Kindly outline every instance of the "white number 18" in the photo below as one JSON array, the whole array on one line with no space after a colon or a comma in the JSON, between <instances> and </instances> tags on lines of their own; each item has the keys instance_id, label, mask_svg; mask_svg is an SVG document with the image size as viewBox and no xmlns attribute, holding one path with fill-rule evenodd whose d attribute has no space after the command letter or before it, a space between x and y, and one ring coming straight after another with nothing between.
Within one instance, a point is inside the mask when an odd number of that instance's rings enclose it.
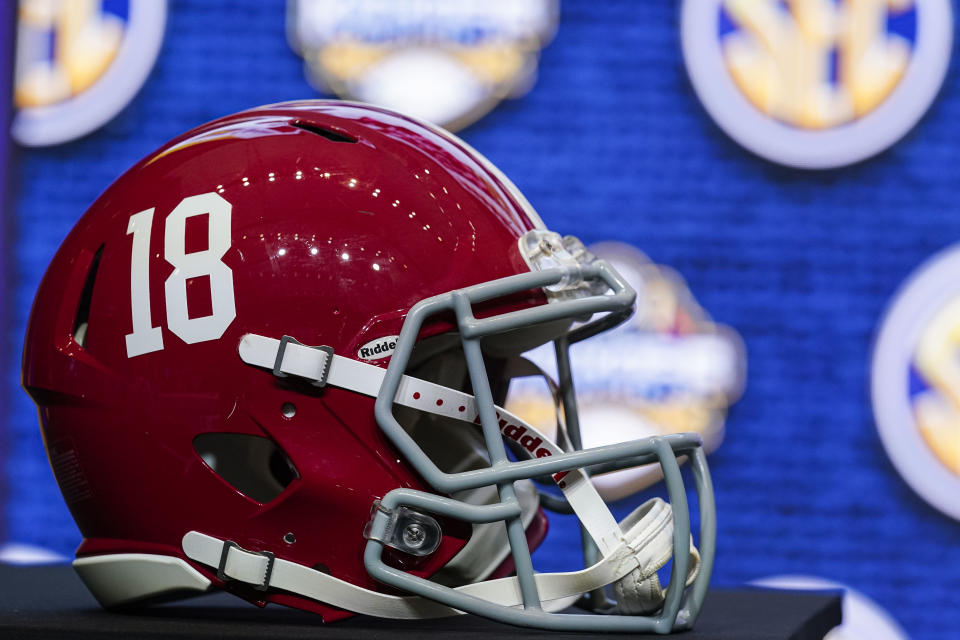
<instances>
[{"instance_id":1,"label":"white number 18","mask_svg":"<svg viewBox=\"0 0 960 640\"><path fill-rule=\"evenodd\" d=\"M165 220L164 257L174 268L164 285L168 328L185 342L191 344L220 338L236 316L232 270L221 260L231 245L231 204L214 192L184 198ZM161 327L153 327L149 291L149 261L150 239L154 207L131 215L126 234L133 235L131 263L131 305L133 332L126 336L127 356L132 357L164 349ZM188 278L209 276L212 311L211 315L189 318L186 285ZM184 250L187 218L208 213L208 249L189 253Z\"/></svg>"}]
</instances>

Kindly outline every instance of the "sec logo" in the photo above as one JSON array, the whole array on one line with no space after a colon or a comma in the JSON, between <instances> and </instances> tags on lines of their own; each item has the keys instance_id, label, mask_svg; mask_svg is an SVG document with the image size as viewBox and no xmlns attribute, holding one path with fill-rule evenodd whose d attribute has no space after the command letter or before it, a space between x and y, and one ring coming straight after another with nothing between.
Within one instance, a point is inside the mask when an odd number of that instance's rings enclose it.
<instances>
[{"instance_id":1,"label":"sec logo","mask_svg":"<svg viewBox=\"0 0 960 640\"><path fill-rule=\"evenodd\" d=\"M875 419L883 445L897 470L912 488L932 505L952 517L960 519L960 278L960 245L956 245L931 259L912 274L895 298L886 315L879 330L873 356L871 390Z\"/></svg>"},{"instance_id":2,"label":"sec logo","mask_svg":"<svg viewBox=\"0 0 960 640\"><path fill-rule=\"evenodd\" d=\"M12 126L13 138L25 146L45 146L59 144L86 135L104 124L124 108L143 84L157 57L163 39L167 0L20 0L18 13L14 100L17 110Z\"/></svg>"},{"instance_id":3,"label":"sec logo","mask_svg":"<svg viewBox=\"0 0 960 640\"><path fill-rule=\"evenodd\" d=\"M710 115L724 131L745 148L773 162L808 169L834 168L863 160L891 146L915 125L934 99L945 76L950 58L953 19L949 0L684 0L681 19L683 55L694 89Z\"/></svg>"}]
</instances>

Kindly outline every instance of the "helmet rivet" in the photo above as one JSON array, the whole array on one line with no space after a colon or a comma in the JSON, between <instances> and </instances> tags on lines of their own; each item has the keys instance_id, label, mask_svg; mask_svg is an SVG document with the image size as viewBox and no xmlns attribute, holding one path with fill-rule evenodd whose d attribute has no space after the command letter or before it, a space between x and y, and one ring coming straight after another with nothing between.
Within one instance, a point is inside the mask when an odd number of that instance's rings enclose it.
<instances>
[{"instance_id":1,"label":"helmet rivet","mask_svg":"<svg viewBox=\"0 0 960 640\"><path fill-rule=\"evenodd\" d=\"M418 549L424 544L426 537L426 533L421 525L416 523L410 523L403 529L403 542L412 549Z\"/></svg>"},{"instance_id":2,"label":"helmet rivet","mask_svg":"<svg viewBox=\"0 0 960 640\"><path fill-rule=\"evenodd\" d=\"M296 542L296 538L294 534L291 532L287 532L283 537L284 542L288 544L293 544Z\"/></svg>"},{"instance_id":3,"label":"helmet rivet","mask_svg":"<svg viewBox=\"0 0 960 640\"><path fill-rule=\"evenodd\" d=\"M284 402L281 408L281 412L283 416L289 419L295 416L297 410L295 405L290 402Z\"/></svg>"}]
</instances>

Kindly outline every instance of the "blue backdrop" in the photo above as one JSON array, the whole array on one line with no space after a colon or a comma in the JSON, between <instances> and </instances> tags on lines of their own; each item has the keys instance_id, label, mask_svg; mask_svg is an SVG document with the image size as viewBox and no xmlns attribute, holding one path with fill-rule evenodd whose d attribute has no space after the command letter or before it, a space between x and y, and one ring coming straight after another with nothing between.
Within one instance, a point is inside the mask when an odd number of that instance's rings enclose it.
<instances>
[{"instance_id":1,"label":"blue backdrop","mask_svg":"<svg viewBox=\"0 0 960 640\"><path fill-rule=\"evenodd\" d=\"M690 88L680 53L677 4L667 2L563 0L560 31L542 55L539 81L527 98L505 103L462 135L515 181L552 228L590 242L616 238L638 245L657 262L671 264L687 277L693 293L718 321L736 327L746 340L750 364L746 395L730 414L726 442L711 459L719 510L719 546L713 584L726 587L768 574L805 573L849 583L880 602L916 637L955 638L960 627L960 525L927 505L898 476L880 446L868 399L869 356L874 329L889 298L909 272L932 253L960 239L957 168L960 164L960 89L952 70L936 103L912 133L880 157L843 170L804 173L771 165L742 150L712 123ZM91 136L64 146L22 153L14 177L18 188L8 358L3 368L8 405L6 540L42 545L70 555L80 538L57 490L43 452L32 404L19 387L19 350L33 294L55 249L85 208L123 170L169 138L206 120L262 103L317 96L304 79L301 59L286 45L283 2L173 0L163 51L145 88L119 117Z\"/></svg>"}]
</instances>

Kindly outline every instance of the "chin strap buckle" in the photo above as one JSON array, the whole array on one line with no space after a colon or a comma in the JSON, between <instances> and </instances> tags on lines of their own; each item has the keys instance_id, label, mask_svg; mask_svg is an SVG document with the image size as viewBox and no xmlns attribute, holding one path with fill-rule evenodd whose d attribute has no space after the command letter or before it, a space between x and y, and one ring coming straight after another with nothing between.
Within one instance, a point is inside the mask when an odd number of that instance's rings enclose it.
<instances>
[{"instance_id":1,"label":"chin strap buckle","mask_svg":"<svg viewBox=\"0 0 960 640\"><path fill-rule=\"evenodd\" d=\"M334 353L333 348L328 346L312 346L303 344L291 336L285 335L280 339L272 369L273 375L279 378L286 378L289 374L310 379L313 386L323 387L326 383ZM296 353L291 352L296 361L288 364L287 370L284 366L284 359L287 354L287 347L291 344L295 345Z\"/></svg>"},{"instance_id":2,"label":"chin strap buckle","mask_svg":"<svg viewBox=\"0 0 960 640\"><path fill-rule=\"evenodd\" d=\"M268 591L275 561L275 554L266 551L258 552L245 550L233 541L228 540L223 542L222 549L217 570L217 577L224 582L232 580L239 581L250 585L254 589L260 591ZM232 557L231 550L236 550Z\"/></svg>"}]
</instances>

